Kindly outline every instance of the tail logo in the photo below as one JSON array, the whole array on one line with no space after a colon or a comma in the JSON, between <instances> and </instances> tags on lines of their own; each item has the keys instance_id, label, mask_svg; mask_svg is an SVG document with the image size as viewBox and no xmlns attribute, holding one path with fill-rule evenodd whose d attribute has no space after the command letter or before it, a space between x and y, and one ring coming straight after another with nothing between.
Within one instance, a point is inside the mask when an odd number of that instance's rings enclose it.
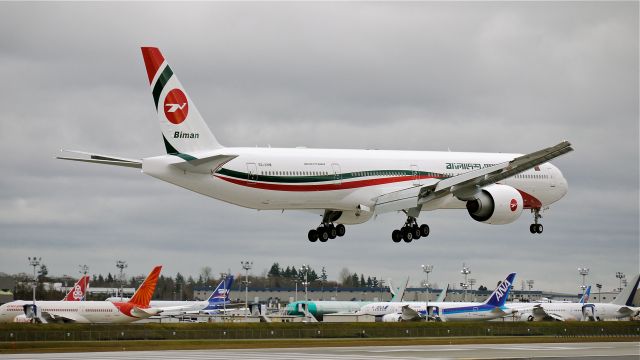
<instances>
[{"instance_id":1,"label":"tail logo","mask_svg":"<svg viewBox=\"0 0 640 360\"><path fill-rule=\"evenodd\" d=\"M174 88L169 92L165 98L164 103L164 112L167 119L170 122L177 125L183 122L186 118L188 114L189 107L188 102L186 96L183 91L177 88Z\"/></svg>"},{"instance_id":2,"label":"tail logo","mask_svg":"<svg viewBox=\"0 0 640 360\"><path fill-rule=\"evenodd\" d=\"M502 298L507 291L511 285L511 283L507 280L505 280L499 285L495 292L498 302Z\"/></svg>"},{"instance_id":3,"label":"tail logo","mask_svg":"<svg viewBox=\"0 0 640 360\"><path fill-rule=\"evenodd\" d=\"M517 210L517 205L518 207L517 201L516 199L512 199L510 202L510 210L513 212Z\"/></svg>"},{"instance_id":4,"label":"tail logo","mask_svg":"<svg viewBox=\"0 0 640 360\"><path fill-rule=\"evenodd\" d=\"M80 286L81 285L76 285L72 294L74 300L81 300L83 297L83 292Z\"/></svg>"}]
</instances>

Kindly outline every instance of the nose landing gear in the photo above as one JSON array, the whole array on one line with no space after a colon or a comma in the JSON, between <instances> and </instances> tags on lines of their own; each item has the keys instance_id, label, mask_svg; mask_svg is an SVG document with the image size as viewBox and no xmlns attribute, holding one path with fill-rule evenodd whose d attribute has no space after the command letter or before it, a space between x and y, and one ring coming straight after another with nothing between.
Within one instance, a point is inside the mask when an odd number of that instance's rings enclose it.
<instances>
[{"instance_id":1,"label":"nose landing gear","mask_svg":"<svg viewBox=\"0 0 640 360\"><path fill-rule=\"evenodd\" d=\"M536 208L531 210L534 212L534 223L530 225L530 232L533 234L541 234L543 231L543 225L539 223L539 219L543 217L540 213L540 208Z\"/></svg>"}]
</instances>

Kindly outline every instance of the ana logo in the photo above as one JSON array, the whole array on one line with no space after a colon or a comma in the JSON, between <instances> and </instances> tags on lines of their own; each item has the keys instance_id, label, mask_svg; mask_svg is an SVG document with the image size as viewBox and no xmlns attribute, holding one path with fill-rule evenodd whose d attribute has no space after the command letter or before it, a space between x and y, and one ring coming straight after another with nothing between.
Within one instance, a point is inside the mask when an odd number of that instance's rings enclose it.
<instances>
[{"instance_id":1,"label":"ana logo","mask_svg":"<svg viewBox=\"0 0 640 360\"><path fill-rule=\"evenodd\" d=\"M502 298L511 285L511 283L507 280L505 280L499 285L495 292L498 302Z\"/></svg>"},{"instance_id":2,"label":"ana logo","mask_svg":"<svg viewBox=\"0 0 640 360\"><path fill-rule=\"evenodd\" d=\"M78 285L76 285L72 294L73 298L73 299L80 300L82 299L83 295L83 293L81 287Z\"/></svg>"},{"instance_id":3,"label":"ana logo","mask_svg":"<svg viewBox=\"0 0 640 360\"><path fill-rule=\"evenodd\" d=\"M513 212L517 210L517 208L518 204L516 199L512 199L510 202L510 210Z\"/></svg>"},{"instance_id":4,"label":"ana logo","mask_svg":"<svg viewBox=\"0 0 640 360\"><path fill-rule=\"evenodd\" d=\"M186 118L188 114L189 107L188 102L186 96L182 90L175 88L170 91L165 98L164 103L164 112L167 119L172 123L176 125L182 123Z\"/></svg>"}]
</instances>

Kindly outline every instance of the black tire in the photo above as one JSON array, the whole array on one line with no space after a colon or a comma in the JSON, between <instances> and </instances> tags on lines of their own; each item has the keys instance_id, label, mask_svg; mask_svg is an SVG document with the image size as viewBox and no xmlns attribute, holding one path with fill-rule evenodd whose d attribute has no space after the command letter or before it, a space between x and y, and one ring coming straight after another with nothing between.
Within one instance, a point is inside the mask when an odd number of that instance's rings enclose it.
<instances>
[{"instance_id":1,"label":"black tire","mask_svg":"<svg viewBox=\"0 0 640 360\"><path fill-rule=\"evenodd\" d=\"M308 240L311 242L316 242L318 239L318 232L314 229L310 229L308 233Z\"/></svg>"},{"instance_id":2,"label":"black tire","mask_svg":"<svg viewBox=\"0 0 640 360\"><path fill-rule=\"evenodd\" d=\"M413 235L410 228L404 227L402 230L402 237L403 239L406 243L410 243L413 239Z\"/></svg>"},{"instance_id":3,"label":"black tire","mask_svg":"<svg viewBox=\"0 0 640 360\"><path fill-rule=\"evenodd\" d=\"M337 231L335 227L336 226L330 225L328 228L329 239L335 239L337 236Z\"/></svg>"},{"instance_id":4,"label":"black tire","mask_svg":"<svg viewBox=\"0 0 640 360\"><path fill-rule=\"evenodd\" d=\"M537 233L536 232L536 224L531 224L530 227L530 232L533 234Z\"/></svg>"},{"instance_id":5,"label":"black tire","mask_svg":"<svg viewBox=\"0 0 640 360\"><path fill-rule=\"evenodd\" d=\"M537 224L536 229L535 228L536 233L541 234L543 231L543 225L541 224Z\"/></svg>"},{"instance_id":6,"label":"black tire","mask_svg":"<svg viewBox=\"0 0 640 360\"><path fill-rule=\"evenodd\" d=\"M336 232L338 237L341 237L345 235L346 231L346 229L344 225L342 224L338 224L336 227Z\"/></svg>"},{"instance_id":7,"label":"black tire","mask_svg":"<svg viewBox=\"0 0 640 360\"><path fill-rule=\"evenodd\" d=\"M416 225L415 225L411 228L412 236L413 234L413 239L416 240L420 239L421 235L421 233L420 228Z\"/></svg>"},{"instance_id":8,"label":"black tire","mask_svg":"<svg viewBox=\"0 0 640 360\"><path fill-rule=\"evenodd\" d=\"M426 224L424 224L420 226L420 230L422 237L427 237L429 235L430 231L430 229L428 225Z\"/></svg>"},{"instance_id":9,"label":"black tire","mask_svg":"<svg viewBox=\"0 0 640 360\"><path fill-rule=\"evenodd\" d=\"M393 242L398 243L402 240L402 235L401 231L396 229L397 230L393 230L392 234L392 238Z\"/></svg>"},{"instance_id":10,"label":"black tire","mask_svg":"<svg viewBox=\"0 0 640 360\"><path fill-rule=\"evenodd\" d=\"M326 242L329 238L329 233L325 227L320 227L317 229L318 235L318 237L321 242Z\"/></svg>"}]
</instances>

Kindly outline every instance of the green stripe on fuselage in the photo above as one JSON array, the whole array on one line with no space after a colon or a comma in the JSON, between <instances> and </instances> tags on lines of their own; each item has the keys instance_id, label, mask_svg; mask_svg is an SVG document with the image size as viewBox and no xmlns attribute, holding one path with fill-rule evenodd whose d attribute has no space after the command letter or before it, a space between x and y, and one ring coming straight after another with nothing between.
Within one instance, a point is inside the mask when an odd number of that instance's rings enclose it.
<instances>
[{"instance_id":1,"label":"green stripe on fuselage","mask_svg":"<svg viewBox=\"0 0 640 360\"><path fill-rule=\"evenodd\" d=\"M271 175L253 174L254 180L263 182L280 183L290 183L294 184L299 183L330 182L331 181L357 179L372 177L405 176L426 176L439 178L443 175L431 172L415 172L411 170L370 170L372 171L354 172L325 175ZM249 178L249 174L244 172L221 168L217 173L231 177L245 180Z\"/></svg>"}]
</instances>

